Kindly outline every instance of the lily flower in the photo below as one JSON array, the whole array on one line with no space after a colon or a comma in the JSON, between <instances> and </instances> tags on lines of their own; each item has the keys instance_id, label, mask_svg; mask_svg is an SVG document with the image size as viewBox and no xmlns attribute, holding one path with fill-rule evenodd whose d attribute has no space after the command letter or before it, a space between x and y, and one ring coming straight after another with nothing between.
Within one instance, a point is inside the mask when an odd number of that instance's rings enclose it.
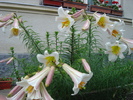
<instances>
[{"instance_id":1,"label":"lily flower","mask_svg":"<svg viewBox=\"0 0 133 100\"><path fill-rule=\"evenodd\" d=\"M50 71L50 67L45 67L43 70L35 74L35 75L28 79L22 79L22 81L18 82L15 83L19 86L20 86L24 87L26 92L27 93L31 93L35 90L38 90L39 87L41 82L46 76L49 72Z\"/></svg>"},{"instance_id":2,"label":"lily flower","mask_svg":"<svg viewBox=\"0 0 133 100\"><path fill-rule=\"evenodd\" d=\"M43 99L41 100L54 100L49 94L44 86L45 85L41 82L40 86L42 97Z\"/></svg>"},{"instance_id":3,"label":"lily flower","mask_svg":"<svg viewBox=\"0 0 133 100\"><path fill-rule=\"evenodd\" d=\"M106 16L106 14L101 15L96 12L92 15L94 16L96 20L96 24L104 31L106 31L108 29L108 25L109 25L113 22L110 21L108 16Z\"/></svg>"},{"instance_id":4,"label":"lily flower","mask_svg":"<svg viewBox=\"0 0 133 100\"><path fill-rule=\"evenodd\" d=\"M11 33L10 37L14 36L18 36L21 30L19 27L19 24L17 19L14 19L14 21L12 25L14 26L11 28Z\"/></svg>"},{"instance_id":5,"label":"lily flower","mask_svg":"<svg viewBox=\"0 0 133 100\"><path fill-rule=\"evenodd\" d=\"M121 21L119 18L119 22L115 22L109 26L109 30L111 35L115 37L120 38L122 35L124 30L123 29L125 25L124 21Z\"/></svg>"},{"instance_id":6,"label":"lily flower","mask_svg":"<svg viewBox=\"0 0 133 100\"><path fill-rule=\"evenodd\" d=\"M63 66L63 68L66 72L72 79L73 83L74 81L74 85L73 89L74 93L70 95L76 95L79 91L81 89L85 89L85 86L89 80L90 80L93 75L93 73L88 74L82 73L74 69L68 65L67 64L63 64L62 68Z\"/></svg>"},{"instance_id":7,"label":"lily flower","mask_svg":"<svg viewBox=\"0 0 133 100\"><path fill-rule=\"evenodd\" d=\"M84 9L82 9L72 15L71 17L76 21L80 20L80 18L81 20L84 14L85 14Z\"/></svg>"},{"instance_id":8,"label":"lily flower","mask_svg":"<svg viewBox=\"0 0 133 100\"><path fill-rule=\"evenodd\" d=\"M39 90L33 90L33 92L27 94L27 100L42 100L41 92L40 87L40 85L38 89Z\"/></svg>"},{"instance_id":9,"label":"lily flower","mask_svg":"<svg viewBox=\"0 0 133 100\"><path fill-rule=\"evenodd\" d=\"M127 49L127 46L124 44L120 44L117 40L116 43L110 44L112 43L108 42L104 45L106 45L106 50L107 48L106 54L109 54L108 58L110 62L111 60L112 62L116 60L118 56L121 60L122 59L124 58L123 52Z\"/></svg>"},{"instance_id":10,"label":"lily flower","mask_svg":"<svg viewBox=\"0 0 133 100\"><path fill-rule=\"evenodd\" d=\"M54 52L50 54L49 54L47 50L44 52L44 55L40 54L37 55L37 58L39 62L44 64L44 66L49 66L58 65L59 63L58 59L59 61L59 53L58 52Z\"/></svg>"},{"instance_id":11,"label":"lily flower","mask_svg":"<svg viewBox=\"0 0 133 100\"><path fill-rule=\"evenodd\" d=\"M54 75L55 67L53 66L51 67L46 79L45 86L48 87L52 81L53 75Z\"/></svg>"},{"instance_id":12,"label":"lily flower","mask_svg":"<svg viewBox=\"0 0 133 100\"><path fill-rule=\"evenodd\" d=\"M84 31L88 29L89 29L90 24L90 20L86 20L85 24L83 25L82 30Z\"/></svg>"},{"instance_id":13,"label":"lily flower","mask_svg":"<svg viewBox=\"0 0 133 100\"><path fill-rule=\"evenodd\" d=\"M121 37L121 39L120 40L126 44L128 48L129 52L128 51L129 56L131 54L131 50L133 50L133 40Z\"/></svg>"},{"instance_id":14,"label":"lily flower","mask_svg":"<svg viewBox=\"0 0 133 100\"><path fill-rule=\"evenodd\" d=\"M69 32L71 27L74 23L75 22L73 18L66 12L64 11L62 7L59 7L58 10L58 15L60 16L56 17L56 21L58 22L58 29L62 32Z\"/></svg>"},{"instance_id":15,"label":"lily flower","mask_svg":"<svg viewBox=\"0 0 133 100\"><path fill-rule=\"evenodd\" d=\"M25 96L26 94L23 89L23 88L13 96L11 97L6 97L7 100L25 100Z\"/></svg>"},{"instance_id":16,"label":"lily flower","mask_svg":"<svg viewBox=\"0 0 133 100\"><path fill-rule=\"evenodd\" d=\"M91 73L90 65L87 63L86 59L82 59L82 63L84 67L85 70L89 73Z\"/></svg>"},{"instance_id":17,"label":"lily flower","mask_svg":"<svg viewBox=\"0 0 133 100\"><path fill-rule=\"evenodd\" d=\"M5 22L11 19L14 15L14 13L10 13L12 14L8 14L4 16L0 17L0 22Z\"/></svg>"}]
</instances>

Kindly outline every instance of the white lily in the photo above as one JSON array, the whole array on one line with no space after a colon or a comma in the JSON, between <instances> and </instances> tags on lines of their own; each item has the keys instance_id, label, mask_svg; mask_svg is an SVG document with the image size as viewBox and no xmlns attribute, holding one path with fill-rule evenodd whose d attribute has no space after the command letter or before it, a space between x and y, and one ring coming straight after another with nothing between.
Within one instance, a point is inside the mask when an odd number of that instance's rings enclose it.
<instances>
[{"instance_id":1,"label":"white lily","mask_svg":"<svg viewBox=\"0 0 133 100\"><path fill-rule=\"evenodd\" d=\"M49 94L44 86L45 85L41 82L40 86L41 90L42 97L43 99L41 100L54 100Z\"/></svg>"},{"instance_id":2,"label":"white lily","mask_svg":"<svg viewBox=\"0 0 133 100\"><path fill-rule=\"evenodd\" d=\"M14 26L11 28L11 33L10 37L14 36L18 36L21 30L19 27L19 24L17 19L14 19L14 21L12 25Z\"/></svg>"},{"instance_id":3,"label":"white lily","mask_svg":"<svg viewBox=\"0 0 133 100\"><path fill-rule=\"evenodd\" d=\"M50 67L45 67L43 70L35 74L35 75L28 79L22 79L22 81L18 82L15 83L18 85L24 87L26 92L28 93L32 93L34 90L38 90L39 87L41 82L46 76L50 70Z\"/></svg>"},{"instance_id":4,"label":"white lily","mask_svg":"<svg viewBox=\"0 0 133 100\"><path fill-rule=\"evenodd\" d=\"M91 78L93 75L92 71L90 74L88 74L82 73L74 69L68 65L67 64L63 64L62 68L63 66L63 68L66 72L72 79L72 80L74 83L74 87L73 88L74 94L70 94L72 95L76 95L79 91L80 89L84 89L86 84L87 84L87 83Z\"/></svg>"},{"instance_id":5,"label":"white lily","mask_svg":"<svg viewBox=\"0 0 133 100\"><path fill-rule=\"evenodd\" d=\"M112 24L109 26L109 30L111 35L115 37L120 38L122 35L124 30L123 29L125 25L124 21L121 21L119 18L119 22L116 22L116 21Z\"/></svg>"},{"instance_id":6,"label":"white lily","mask_svg":"<svg viewBox=\"0 0 133 100\"><path fill-rule=\"evenodd\" d=\"M108 25L109 25L113 22L110 21L108 16L106 16L106 14L101 15L96 12L92 15L94 16L96 20L96 24L100 27L101 27L102 30L105 31L108 29Z\"/></svg>"},{"instance_id":7,"label":"white lily","mask_svg":"<svg viewBox=\"0 0 133 100\"><path fill-rule=\"evenodd\" d=\"M50 54L49 54L47 50L44 52L44 55L40 54L37 55L37 58L39 62L44 64L44 66L48 66L57 65L59 64L59 60L58 62L59 58L59 53L58 52L54 52Z\"/></svg>"},{"instance_id":8,"label":"white lily","mask_svg":"<svg viewBox=\"0 0 133 100\"><path fill-rule=\"evenodd\" d=\"M38 90L33 90L33 92L27 94L27 100L42 100L41 91L40 90L40 86L39 86Z\"/></svg>"},{"instance_id":9,"label":"white lily","mask_svg":"<svg viewBox=\"0 0 133 100\"><path fill-rule=\"evenodd\" d=\"M112 62L116 60L119 55L120 60L121 59L125 58L124 57L123 53L127 48L128 47L124 44L120 44L117 40L116 43L110 44L112 43L108 42L104 45L106 45L106 50L107 48L106 54L109 54L108 58L110 62L111 60Z\"/></svg>"},{"instance_id":10,"label":"white lily","mask_svg":"<svg viewBox=\"0 0 133 100\"><path fill-rule=\"evenodd\" d=\"M56 17L56 21L58 22L58 29L62 32L66 32L66 33L70 32L70 29L71 27L74 23L75 22L73 18L66 12L64 10L62 7L59 7L58 10L58 15L60 16Z\"/></svg>"},{"instance_id":11,"label":"white lily","mask_svg":"<svg viewBox=\"0 0 133 100\"><path fill-rule=\"evenodd\" d=\"M120 40L126 44L128 48L128 52L129 50L128 55L132 54L131 53L131 50L133 50L133 40L121 37L121 39Z\"/></svg>"}]
</instances>

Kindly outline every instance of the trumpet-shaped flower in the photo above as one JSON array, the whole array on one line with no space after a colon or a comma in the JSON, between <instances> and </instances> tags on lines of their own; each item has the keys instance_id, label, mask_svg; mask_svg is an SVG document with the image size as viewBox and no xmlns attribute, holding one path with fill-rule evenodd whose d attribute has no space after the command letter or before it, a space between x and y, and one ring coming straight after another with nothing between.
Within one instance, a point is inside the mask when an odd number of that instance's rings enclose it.
<instances>
[{"instance_id":1,"label":"trumpet-shaped flower","mask_svg":"<svg viewBox=\"0 0 133 100\"><path fill-rule=\"evenodd\" d=\"M47 50L44 52L44 55L40 54L37 55L37 58L39 62L44 64L44 66L48 66L57 65L59 64L59 60L58 62L59 58L59 53L58 52L54 52L50 54L49 54Z\"/></svg>"},{"instance_id":2,"label":"trumpet-shaped flower","mask_svg":"<svg viewBox=\"0 0 133 100\"><path fill-rule=\"evenodd\" d=\"M119 55L119 58L123 59L124 57L123 53L127 48L128 47L124 44L120 44L117 40L116 43L110 44L112 43L108 42L104 45L106 45L107 52L106 53L110 55L108 57L109 61L113 61L112 62L116 60Z\"/></svg>"},{"instance_id":3,"label":"trumpet-shaped flower","mask_svg":"<svg viewBox=\"0 0 133 100\"><path fill-rule=\"evenodd\" d=\"M58 15L60 16L56 17L56 21L60 24L58 24L58 29L62 32L67 32L68 33L69 32L71 27L74 23L75 22L73 18L66 12L64 11L62 7L59 7L58 10Z\"/></svg>"},{"instance_id":4,"label":"trumpet-shaped flower","mask_svg":"<svg viewBox=\"0 0 133 100\"><path fill-rule=\"evenodd\" d=\"M94 16L96 20L96 24L100 27L101 27L102 30L105 31L108 29L108 25L109 25L113 22L110 21L108 16L106 16L106 14L101 15L96 12L92 15Z\"/></svg>"},{"instance_id":5,"label":"trumpet-shaped flower","mask_svg":"<svg viewBox=\"0 0 133 100\"><path fill-rule=\"evenodd\" d=\"M124 30L123 29L125 25L124 21L121 21L119 18L119 22L115 22L109 26L109 30L111 35L115 37L120 38L122 35Z\"/></svg>"},{"instance_id":6,"label":"trumpet-shaped flower","mask_svg":"<svg viewBox=\"0 0 133 100\"><path fill-rule=\"evenodd\" d=\"M18 85L24 87L26 92L28 93L32 93L34 90L38 90L39 86L41 82L46 76L49 72L50 71L50 67L45 67L43 70L35 74L35 75L28 79L22 79L22 81L15 83Z\"/></svg>"},{"instance_id":7,"label":"trumpet-shaped flower","mask_svg":"<svg viewBox=\"0 0 133 100\"><path fill-rule=\"evenodd\" d=\"M89 80L90 80L93 75L92 71L90 74L88 74L82 73L74 69L68 65L67 64L63 64L62 68L63 66L63 68L66 72L72 79L72 80L74 83L74 87L73 88L74 94L71 95L76 95L79 91L81 89L85 89L85 86Z\"/></svg>"},{"instance_id":8,"label":"trumpet-shaped flower","mask_svg":"<svg viewBox=\"0 0 133 100\"><path fill-rule=\"evenodd\" d=\"M40 85L38 89L39 90L33 90L33 92L27 94L27 100L42 100L41 92L40 87Z\"/></svg>"},{"instance_id":9,"label":"trumpet-shaped flower","mask_svg":"<svg viewBox=\"0 0 133 100\"><path fill-rule=\"evenodd\" d=\"M42 97L43 99L41 100L54 100L49 94L45 88L43 83L41 82L40 86L41 90Z\"/></svg>"},{"instance_id":10,"label":"trumpet-shaped flower","mask_svg":"<svg viewBox=\"0 0 133 100\"><path fill-rule=\"evenodd\" d=\"M10 37L14 36L18 36L21 30L19 27L19 24L17 19L14 19L13 26L11 29L11 33Z\"/></svg>"},{"instance_id":11,"label":"trumpet-shaped flower","mask_svg":"<svg viewBox=\"0 0 133 100\"><path fill-rule=\"evenodd\" d=\"M129 56L131 54L131 50L133 50L133 40L121 37L121 39L120 40L126 44L128 48L129 52L128 51Z\"/></svg>"}]
</instances>

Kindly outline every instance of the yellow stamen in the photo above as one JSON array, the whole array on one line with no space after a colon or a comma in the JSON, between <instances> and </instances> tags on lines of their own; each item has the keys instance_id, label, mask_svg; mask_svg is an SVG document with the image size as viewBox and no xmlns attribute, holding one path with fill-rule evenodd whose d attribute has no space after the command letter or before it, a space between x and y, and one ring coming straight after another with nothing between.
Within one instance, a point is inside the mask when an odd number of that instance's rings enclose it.
<instances>
[{"instance_id":1,"label":"yellow stamen","mask_svg":"<svg viewBox=\"0 0 133 100\"><path fill-rule=\"evenodd\" d=\"M50 65L48 64L52 65L55 61L56 63L55 57L51 56L49 56L45 58L46 60L46 65Z\"/></svg>"},{"instance_id":2,"label":"yellow stamen","mask_svg":"<svg viewBox=\"0 0 133 100\"><path fill-rule=\"evenodd\" d=\"M98 22L97 24L101 27L104 28L106 23L106 21L105 17L101 17Z\"/></svg>"},{"instance_id":3,"label":"yellow stamen","mask_svg":"<svg viewBox=\"0 0 133 100\"><path fill-rule=\"evenodd\" d=\"M122 49L118 46L112 46L111 49L112 49L112 53L116 55L120 53L120 49Z\"/></svg>"},{"instance_id":4,"label":"yellow stamen","mask_svg":"<svg viewBox=\"0 0 133 100\"><path fill-rule=\"evenodd\" d=\"M112 36L116 37L117 36L119 32L117 30L113 30L112 32Z\"/></svg>"},{"instance_id":5,"label":"yellow stamen","mask_svg":"<svg viewBox=\"0 0 133 100\"><path fill-rule=\"evenodd\" d=\"M18 36L19 32L19 29L15 28L12 28L12 32L14 36Z\"/></svg>"},{"instance_id":6,"label":"yellow stamen","mask_svg":"<svg viewBox=\"0 0 133 100\"><path fill-rule=\"evenodd\" d=\"M78 84L78 88L81 89L85 89L84 85L85 83L86 82L81 82Z\"/></svg>"},{"instance_id":7,"label":"yellow stamen","mask_svg":"<svg viewBox=\"0 0 133 100\"><path fill-rule=\"evenodd\" d=\"M30 93L33 91L34 87L30 85L26 90L29 94Z\"/></svg>"},{"instance_id":8,"label":"yellow stamen","mask_svg":"<svg viewBox=\"0 0 133 100\"><path fill-rule=\"evenodd\" d=\"M67 17L63 23L62 21L62 29L64 27L68 27L70 24L70 22L68 18Z\"/></svg>"}]
</instances>

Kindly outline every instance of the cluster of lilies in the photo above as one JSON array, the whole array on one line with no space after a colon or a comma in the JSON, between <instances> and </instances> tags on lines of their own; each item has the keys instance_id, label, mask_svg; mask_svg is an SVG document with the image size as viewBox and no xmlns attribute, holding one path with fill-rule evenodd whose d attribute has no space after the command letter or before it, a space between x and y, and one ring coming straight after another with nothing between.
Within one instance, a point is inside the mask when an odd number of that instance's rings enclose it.
<instances>
[{"instance_id":1,"label":"cluster of lilies","mask_svg":"<svg viewBox=\"0 0 133 100\"><path fill-rule=\"evenodd\" d=\"M44 51L44 55L42 54L37 54L37 60L41 63L43 67L41 71L35 73L33 76L29 77L28 75L23 78L22 77L20 82L16 82L16 86L11 90L7 97L7 100L26 100L24 99L31 100L53 100L53 99L49 94L46 89L51 83L55 71L59 71L55 69L61 68L70 76L74 84L73 91L75 92L71 95L76 95L79 91L80 89L84 89L88 81L92 78L93 74L91 70L89 65L85 59L81 60L86 73L83 73L73 68L69 65L65 63L60 62L59 59L60 61L59 53L56 51L50 54L46 51L48 50ZM128 49L129 53L130 54L133 47L133 40L127 39L123 37L123 26L125 25L123 21L119 20L118 22L112 22L106 14L102 15L96 12L92 15L96 20L96 25L100 27L103 31L107 31L112 41L105 44L106 46L106 53L110 55L108 57L109 61L115 61L118 57L122 59L123 58L124 58L123 52ZM56 17L56 21L58 22L58 27L61 32L72 34L70 29L77 21L82 19L86 14L84 10L80 10L73 14L69 14L69 11L65 11L62 7L58 7L58 17ZM9 25L12 25L11 31L11 35L10 37L14 36L18 36L21 30L18 23L22 21L14 17L14 13L10 14L5 16L0 17L0 27L5 27ZM82 28L83 32L89 29L90 24L90 20L86 19L84 24ZM13 59L12 57L11 59L9 59L1 60L0 62L3 62L8 61L9 64ZM45 77L46 79L45 83L43 82L42 82Z\"/></svg>"}]
</instances>

